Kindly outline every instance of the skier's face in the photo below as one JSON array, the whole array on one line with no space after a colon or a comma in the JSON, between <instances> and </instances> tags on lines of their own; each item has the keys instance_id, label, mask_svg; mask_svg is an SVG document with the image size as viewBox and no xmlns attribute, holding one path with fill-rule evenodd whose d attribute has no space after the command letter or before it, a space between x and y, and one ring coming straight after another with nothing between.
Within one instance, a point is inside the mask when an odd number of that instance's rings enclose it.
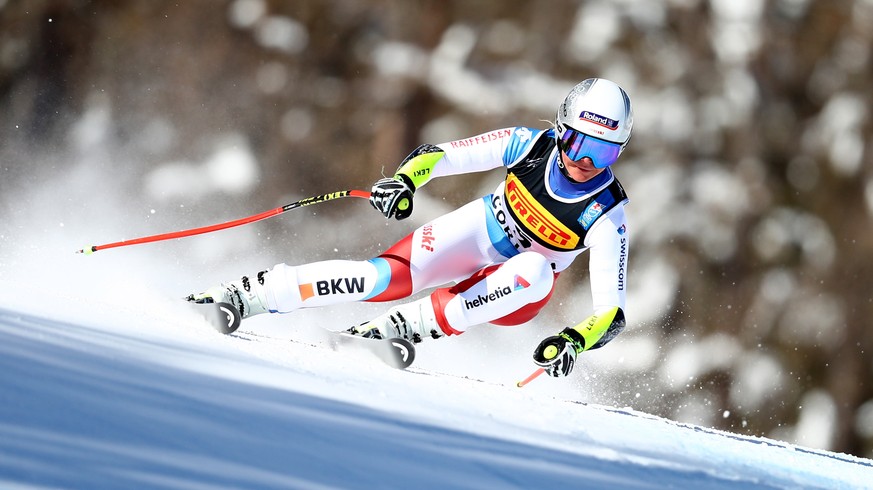
<instances>
[{"instance_id":1,"label":"skier's face","mask_svg":"<svg viewBox=\"0 0 873 490\"><path fill-rule=\"evenodd\" d=\"M600 174L604 169L595 167L593 161L588 157L584 157L577 161L572 160L564 151L561 151L561 158L569 177L577 182L585 182Z\"/></svg>"}]
</instances>

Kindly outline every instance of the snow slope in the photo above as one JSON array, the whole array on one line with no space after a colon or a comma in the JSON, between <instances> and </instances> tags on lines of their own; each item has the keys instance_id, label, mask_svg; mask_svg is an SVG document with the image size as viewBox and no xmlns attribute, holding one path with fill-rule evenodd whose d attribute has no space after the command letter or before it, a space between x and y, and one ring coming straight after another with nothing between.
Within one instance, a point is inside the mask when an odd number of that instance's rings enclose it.
<instances>
[{"instance_id":1,"label":"snow slope","mask_svg":"<svg viewBox=\"0 0 873 490\"><path fill-rule=\"evenodd\" d=\"M269 319L242 328L251 332L228 338L213 331L180 301L168 300L126 304L76 303L69 298L60 308L40 315L3 307L0 316L0 488L441 488L652 488L738 489L759 488L861 488L873 486L873 461L675 423L630 410L588 405L545 393L562 381L543 377L521 390L512 385L533 367L505 373L505 383L429 373L421 368L407 372L394 370L366 356L319 347L313 334L266 335ZM420 345L419 356L427 359L427 344Z\"/></svg>"}]
</instances>

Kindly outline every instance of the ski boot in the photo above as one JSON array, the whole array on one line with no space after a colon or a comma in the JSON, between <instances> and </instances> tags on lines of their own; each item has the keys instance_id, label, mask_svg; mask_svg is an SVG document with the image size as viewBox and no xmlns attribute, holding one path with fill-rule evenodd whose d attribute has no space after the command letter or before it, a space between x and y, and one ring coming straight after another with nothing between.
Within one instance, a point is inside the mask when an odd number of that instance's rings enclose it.
<instances>
[{"instance_id":1,"label":"ski boot","mask_svg":"<svg viewBox=\"0 0 873 490\"><path fill-rule=\"evenodd\" d=\"M420 300L410 303L393 307L383 314L374 319L348 329L346 333L352 335L375 339L381 339L402 338L418 344L426 335L437 339L445 334L437 323L436 318L430 297L426 297Z\"/></svg>"},{"instance_id":2,"label":"ski boot","mask_svg":"<svg viewBox=\"0 0 873 490\"><path fill-rule=\"evenodd\" d=\"M232 305L239 311L241 318L247 318L254 315L269 312L263 284L266 271L258 272L256 283L251 281L246 275L237 281L233 281L210 288L203 292L189 295L187 301L200 304L217 303L228 303Z\"/></svg>"}]
</instances>

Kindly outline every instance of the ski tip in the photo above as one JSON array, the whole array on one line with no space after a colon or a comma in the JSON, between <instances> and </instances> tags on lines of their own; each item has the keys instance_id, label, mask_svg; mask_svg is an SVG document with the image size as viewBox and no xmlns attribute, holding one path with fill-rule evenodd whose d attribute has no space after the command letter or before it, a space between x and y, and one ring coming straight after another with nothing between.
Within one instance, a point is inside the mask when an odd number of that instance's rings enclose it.
<instances>
[{"instance_id":1,"label":"ski tip","mask_svg":"<svg viewBox=\"0 0 873 490\"><path fill-rule=\"evenodd\" d=\"M402 338L392 338L388 340L392 349L395 367L399 369L405 369L412 365L415 359L415 346L409 341Z\"/></svg>"},{"instance_id":2,"label":"ski tip","mask_svg":"<svg viewBox=\"0 0 873 490\"><path fill-rule=\"evenodd\" d=\"M236 331L239 327L241 323L241 316L238 310L230 303L218 302L220 303L189 303L193 307L203 313L209 323L217 330L221 333L227 335Z\"/></svg>"},{"instance_id":3,"label":"ski tip","mask_svg":"<svg viewBox=\"0 0 873 490\"><path fill-rule=\"evenodd\" d=\"M77 254L80 254L89 255L95 252L96 251L96 247L92 246L88 246L74 252Z\"/></svg>"},{"instance_id":4,"label":"ski tip","mask_svg":"<svg viewBox=\"0 0 873 490\"><path fill-rule=\"evenodd\" d=\"M215 325L222 334L230 334L236 331L239 327L241 323L241 316L239 310L230 303L218 302L220 303L215 303L215 307L218 312L219 320Z\"/></svg>"}]
</instances>

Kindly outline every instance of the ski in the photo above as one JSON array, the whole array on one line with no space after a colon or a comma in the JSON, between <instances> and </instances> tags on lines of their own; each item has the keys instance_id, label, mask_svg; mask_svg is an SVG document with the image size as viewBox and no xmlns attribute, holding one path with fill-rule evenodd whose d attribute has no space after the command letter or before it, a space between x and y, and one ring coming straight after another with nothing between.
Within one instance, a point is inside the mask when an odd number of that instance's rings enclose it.
<instances>
[{"instance_id":1,"label":"ski","mask_svg":"<svg viewBox=\"0 0 873 490\"><path fill-rule=\"evenodd\" d=\"M349 348L363 349L371 353L388 365L397 369L405 369L412 365L415 359L415 347L411 342L403 338L379 339L373 339L356 336L341 332L326 331L329 337L329 342L332 349L338 351Z\"/></svg>"},{"instance_id":2,"label":"ski","mask_svg":"<svg viewBox=\"0 0 873 490\"><path fill-rule=\"evenodd\" d=\"M379 340L350 335L343 332L324 330L327 342L331 349L338 351L351 348L364 350L372 354L386 364L397 369L405 369L413 364L415 357L415 347L409 340L398 338ZM236 307L229 303L222 302L218 303L199 304L191 303L195 308L202 313L209 323L219 332L226 335L230 335L237 331L241 324L241 316Z\"/></svg>"},{"instance_id":3,"label":"ski","mask_svg":"<svg viewBox=\"0 0 873 490\"><path fill-rule=\"evenodd\" d=\"M239 327L241 323L241 316L237 308L229 303L222 302L218 303L207 303L201 304L191 303L196 309L204 315L209 323L217 330L221 333L227 335L234 333Z\"/></svg>"}]
</instances>

